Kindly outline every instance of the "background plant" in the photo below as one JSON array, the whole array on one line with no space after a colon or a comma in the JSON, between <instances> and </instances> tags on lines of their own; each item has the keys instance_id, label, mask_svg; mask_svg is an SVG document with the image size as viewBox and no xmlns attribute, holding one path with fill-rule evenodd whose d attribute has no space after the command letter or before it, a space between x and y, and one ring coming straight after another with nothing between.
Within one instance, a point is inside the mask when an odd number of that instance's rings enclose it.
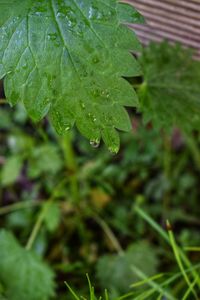
<instances>
[{"instance_id":1,"label":"background plant","mask_svg":"<svg viewBox=\"0 0 200 300\"><path fill-rule=\"evenodd\" d=\"M92 300L104 294L106 299L163 299L199 299L199 208L198 204L199 194L198 183L199 165L199 136L198 127L199 62L192 61L190 53L179 46L171 46L165 43L160 45L152 44L145 50L139 60L145 76L128 79L136 89L139 97L137 104L138 110L130 109L131 123L131 133L121 133L121 150L118 155L112 157L103 144L96 150L75 129L62 136L57 135L47 117L37 124L29 119L22 105L17 104L12 112L3 99L0 113L0 138L1 142L0 157L1 168L0 211L0 226L5 229L0 232L0 294L2 299L78 299L82 297ZM120 12L120 20L124 20L124 12L128 21L134 20L126 5L126 9ZM89 281L90 297L85 278L86 272L96 287L95 293ZM19 6L24 14L32 1L28 1L26 6ZM169 235L166 229L166 219L170 219L168 226ZM141 20L140 16L134 13L135 20ZM40 18L47 12L39 11ZM64 280L68 283L69 292L66 288ZM91 143L96 147L99 143ZM20 279L16 274L20 271ZM143 122L139 113L142 112ZM123 69L127 66L119 65ZM104 293L105 287L109 291Z\"/></svg>"}]
</instances>

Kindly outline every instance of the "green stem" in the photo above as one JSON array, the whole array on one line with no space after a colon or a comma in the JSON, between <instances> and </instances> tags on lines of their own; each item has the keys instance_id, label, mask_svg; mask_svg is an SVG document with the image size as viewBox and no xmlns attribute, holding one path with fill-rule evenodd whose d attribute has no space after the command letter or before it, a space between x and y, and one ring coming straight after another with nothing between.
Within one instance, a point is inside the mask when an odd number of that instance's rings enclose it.
<instances>
[{"instance_id":1,"label":"green stem","mask_svg":"<svg viewBox=\"0 0 200 300\"><path fill-rule=\"evenodd\" d=\"M70 189L70 193L72 197L72 199L74 203L78 203L80 198L79 195L79 187L77 175L77 165L74 151L72 141L72 134L73 133L69 132L62 138L62 147L64 155L65 163L67 170L69 173Z\"/></svg>"},{"instance_id":2,"label":"green stem","mask_svg":"<svg viewBox=\"0 0 200 300\"><path fill-rule=\"evenodd\" d=\"M36 223L35 224L35 225L29 238L25 248L27 249L25 250L30 250L32 247L37 236L39 232L45 216L49 208L49 205L50 207L52 201L49 201L44 207L43 205L42 211L40 213Z\"/></svg>"},{"instance_id":3,"label":"green stem","mask_svg":"<svg viewBox=\"0 0 200 300\"><path fill-rule=\"evenodd\" d=\"M2 215L14 212L14 211L23 209L27 209L34 206L38 206L41 205L41 202L36 202L30 201L32 202L22 202L16 203L2 207L1 209L0 207L0 215Z\"/></svg>"},{"instance_id":4,"label":"green stem","mask_svg":"<svg viewBox=\"0 0 200 300\"><path fill-rule=\"evenodd\" d=\"M193 135L191 133L190 135L185 133L184 132L184 136L188 147L192 154L193 159L196 165L196 166L200 172L200 153L198 145Z\"/></svg>"},{"instance_id":5,"label":"green stem","mask_svg":"<svg viewBox=\"0 0 200 300\"><path fill-rule=\"evenodd\" d=\"M171 176L172 160L172 156L171 141L170 136L164 132L164 136L163 134L164 140L164 145L163 164L164 174L168 184L171 185ZM164 193L163 200L163 216L165 220L167 218L170 208L170 201L171 197L170 192L170 188Z\"/></svg>"},{"instance_id":6,"label":"green stem","mask_svg":"<svg viewBox=\"0 0 200 300\"><path fill-rule=\"evenodd\" d=\"M176 260L182 274L189 288L192 291L195 298L196 299L198 299L197 295L190 280L188 275L187 274L185 270L185 268L182 262L182 260L180 256L180 252L175 240L175 238L173 232L171 228L171 225L167 219L167 224L169 240ZM198 279L199 278L195 277L195 284Z\"/></svg>"},{"instance_id":7,"label":"green stem","mask_svg":"<svg viewBox=\"0 0 200 300\"><path fill-rule=\"evenodd\" d=\"M164 158L163 162L164 166L164 172L167 179L171 178L170 177L171 169L171 159L172 161L171 156L171 144L170 137L166 134L164 134Z\"/></svg>"},{"instance_id":8,"label":"green stem","mask_svg":"<svg viewBox=\"0 0 200 300\"><path fill-rule=\"evenodd\" d=\"M28 250L30 250L31 249L38 234L40 230L45 217L52 203L59 193L60 190L66 182L66 177L64 180L60 182L54 190L53 193L49 199L42 208L40 212L37 220L35 224L28 240L25 248Z\"/></svg>"}]
</instances>

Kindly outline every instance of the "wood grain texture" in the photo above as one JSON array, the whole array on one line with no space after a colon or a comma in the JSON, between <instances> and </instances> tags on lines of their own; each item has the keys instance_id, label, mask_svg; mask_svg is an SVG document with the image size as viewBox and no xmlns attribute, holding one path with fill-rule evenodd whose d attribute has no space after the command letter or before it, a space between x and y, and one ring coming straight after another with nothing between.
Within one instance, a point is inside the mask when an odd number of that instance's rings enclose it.
<instances>
[{"instance_id":1,"label":"wood grain texture","mask_svg":"<svg viewBox=\"0 0 200 300\"><path fill-rule=\"evenodd\" d=\"M158 42L166 39L172 42L181 42L184 46L192 48L195 50L195 57L200 59L200 0L132 0L125 1L130 3L142 13L146 20L146 25L129 25L134 28L138 36L142 43L146 45L151 41L156 41Z\"/></svg>"}]
</instances>

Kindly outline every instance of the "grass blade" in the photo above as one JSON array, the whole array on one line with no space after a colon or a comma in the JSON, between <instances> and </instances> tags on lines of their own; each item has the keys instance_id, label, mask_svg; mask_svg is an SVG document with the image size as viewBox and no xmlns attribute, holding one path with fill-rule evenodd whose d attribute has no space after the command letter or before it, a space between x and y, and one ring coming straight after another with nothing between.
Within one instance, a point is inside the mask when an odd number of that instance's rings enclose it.
<instances>
[{"instance_id":1,"label":"grass blade","mask_svg":"<svg viewBox=\"0 0 200 300\"><path fill-rule=\"evenodd\" d=\"M132 265L131 268L137 276L141 278L142 280L146 280L148 285L154 288L156 292L162 293L166 296L168 300L176 300L176 298L169 292L162 288L163 287L152 280L149 280L148 282L148 277L140 270L135 266Z\"/></svg>"},{"instance_id":2,"label":"grass blade","mask_svg":"<svg viewBox=\"0 0 200 300\"><path fill-rule=\"evenodd\" d=\"M170 243L173 250L174 254L175 257L180 270L189 288L192 292L195 298L195 299L199 300L198 299L197 295L194 289L186 272L180 256L180 252L175 240L175 238L172 230L171 225L169 221L167 221L167 227L169 238ZM197 279L198 278L195 278L195 282Z\"/></svg>"},{"instance_id":3,"label":"grass blade","mask_svg":"<svg viewBox=\"0 0 200 300\"><path fill-rule=\"evenodd\" d=\"M73 290L67 282L65 282L65 284L69 290L72 295L73 295L74 299L79 300L81 299L78 297L78 296Z\"/></svg>"},{"instance_id":4,"label":"grass blade","mask_svg":"<svg viewBox=\"0 0 200 300\"><path fill-rule=\"evenodd\" d=\"M131 285L132 288L135 288L148 283L149 281L153 281L158 279L164 276L165 274L163 273L159 273L161 274L157 274L153 276L147 278L147 279L139 281Z\"/></svg>"},{"instance_id":5,"label":"grass blade","mask_svg":"<svg viewBox=\"0 0 200 300\"><path fill-rule=\"evenodd\" d=\"M148 223L151 227L155 229L164 240L170 245L171 245L168 234L165 231L161 226L157 223L143 210L137 205L136 205L134 209L136 213ZM187 257L183 251L179 248L178 250L180 256L187 267L188 268L192 268L191 272L195 281L197 277L197 282L200 288L200 279L199 275L196 271L196 270L191 267L193 266L192 265Z\"/></svg>"}]
</instances>

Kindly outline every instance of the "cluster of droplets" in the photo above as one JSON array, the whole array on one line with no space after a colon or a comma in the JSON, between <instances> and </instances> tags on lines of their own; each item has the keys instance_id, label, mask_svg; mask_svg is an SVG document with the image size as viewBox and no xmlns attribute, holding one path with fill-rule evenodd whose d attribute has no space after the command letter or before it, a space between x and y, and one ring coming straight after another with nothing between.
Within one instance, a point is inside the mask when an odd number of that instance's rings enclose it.
<instances>
[{"instance_id":1,"label":"cluster of droplets","mask_svg":"<svg viewBox=\"0 0 200 300\"><path fill-rule=\"evenodd\" d=\"M65 4L64 1L59 1L59 8L57 11L56 16L57 18L61 18L67 26L67 29L77 36L83 37L84 31L85 31L85 27L89 25L88 20L84 18L82 18L78 15L76 9L71 6Z\"/></svg>"},{"instance_id":2,"label":"cluster of droplets","mask_svg":"<svg viewBox=\"0 0 200 300\"><path fill-rule=\"evenodd\" d=\"M113 146L109 146L108 149L112 154L117 154L119 150L119 147L116 145L111 145Z\"/></svg>"},{"instance_id":3,"label":"cluster of droplets","mask_svg":"<svg viewBox=\"0 0 200 300\"><path fill-rule=\"evenodd\" d=\"M93 120L91 121L95 123L96 121L97 123L97 118L94 114L90 113L88 113L88 119L89 119Z\"/></svg>"},{"instance_id":4,"label":"cluster of droplets","mask_svg":"<svg viewBox=\"0 0 200 300\"><path fill-rule=\"evenodd\" d=\"M53 113L53 118L56 130L59 134L64 134L64 133L69 131L72 127L72 125L68 123L64 120L63 121L63 117L60 112L57 111Z\"/></svg>"},{"instance_id":5,"label":"cluster of droplets","mask_svg":"<svg viewBox=\"0 0 200 300\"><path fill-rule=\"evenodd\" d=\"M48 39L53 41L57 39L58 35L57 32L52 32L54 33L49 33L48 35Z\"/></svg>"},{"instance_id":6,"label":"cluster of droplets","mask_svg":"<svg viewBox=\"0 0 200 300\"><path fill-rule=\"evenodd\" d=\"M94 148L96 149L97 148L100 146L100 139L91 139L90 141L90 145ZM108 150L113 154L117 154L119 150L119 149L118 145L114 145L114 144L110 146L109 145Z\"/></svg>"},{"instance_id":7,"label":"cluster of droplets","mask_svg":"<svg viewBox=\"0 0 200 300\"><path fill-rule=\"evenodd\" d=\"M114 16L115 18L116 13L114 9L108 9L108 7L103 7L103 5L100 6L102 7L98 7L95 5L91 5L89 9L88 17L90 20L106 22L111 20Z\"/></svg>"},{"instance_id":8,"label":"cluster of droplets","mask_svg":"<svg viewBox=\"0 0 200 300\"><path fill-rule=\"evenodd\" d=\"M94 98L100 98L100 97L108 100L110 97L110 92L106 89L105 89L96 88L92 89L91 93Z\"/></svg>"},{"instance_id":9,"label":"cluster of droplets","mask_svg":"<svg viewBox=\"0 0 200 300\"><path fill-rule=\"evenodd\" d=\"M47 11L47 5L46 1L42 0L37 0L39 1L35 1L33 6L32 7L32 12L33 12L35 16L43 17L44 15Z\"/></svg>"}]
</instances>

